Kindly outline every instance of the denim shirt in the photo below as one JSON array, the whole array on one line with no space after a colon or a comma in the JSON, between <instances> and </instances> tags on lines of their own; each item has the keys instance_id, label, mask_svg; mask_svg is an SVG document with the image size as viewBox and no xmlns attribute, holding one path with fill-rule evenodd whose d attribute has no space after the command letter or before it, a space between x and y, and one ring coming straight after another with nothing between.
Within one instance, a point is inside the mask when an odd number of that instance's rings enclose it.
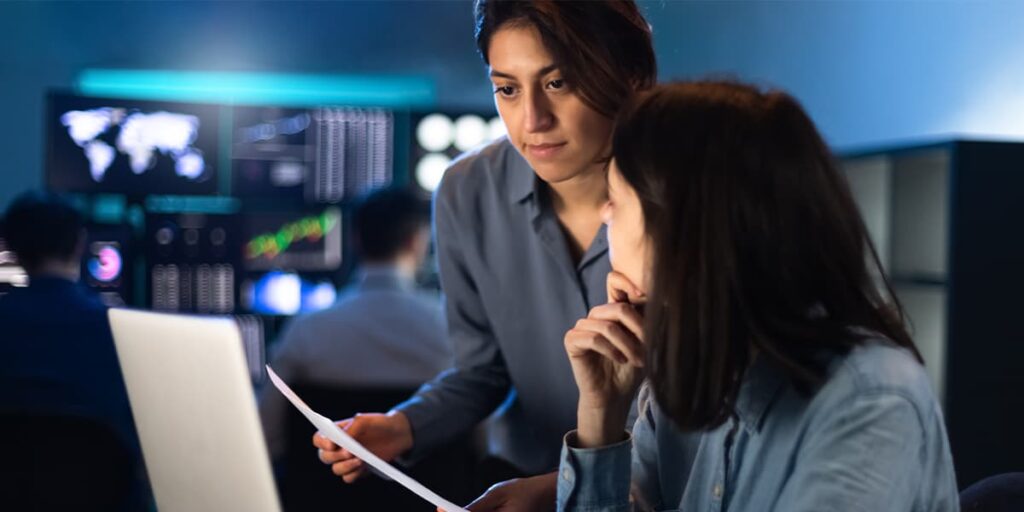
<instances>
[{"instance_id":1,"label":"denim shirt","mask_svg":"<svg viewBox=\"0 0 1024 512\"><path fill-rule=\"evenodd\" d=\"M575 432L565 436L558 485L558 509L584 511L668 510L703 511L957 511L959 507L955 475L942 414L923 367L906 351L882 341L871 341L830 362L825 383L811 396L800 395L776 367L759 359L744 376L733 417L714 430L688 433L679 430L656 404L647 385L641 392L640 413L630 440L597 449L574 449Z\"/></svg>"}]
</instances>

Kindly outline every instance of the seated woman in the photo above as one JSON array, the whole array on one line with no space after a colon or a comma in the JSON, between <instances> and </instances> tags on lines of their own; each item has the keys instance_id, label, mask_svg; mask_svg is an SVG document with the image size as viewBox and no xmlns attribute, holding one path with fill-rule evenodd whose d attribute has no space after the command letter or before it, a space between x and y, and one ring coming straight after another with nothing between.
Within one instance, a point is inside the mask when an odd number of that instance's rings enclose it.
<instances>
[{"instance_id":1,"label":"seated woman","mask_svg":"<svg viewBox=\"0 0 1024 512\"><path fill-rule=\"evenodd\" d=\"M559 510L820 511L945 511L958 509L956 482L942 414L904 320L843 176L808 116L792 97L725 81L664 85L637 97L621 116L613 136L613 159L609 167L610 201L605 211L613 270L608 282L613 303L595 308L566 335L565 344L580 392L577 429L566 436L559 476ZM630 436L624 429L631 398L641 382L640 415Z\"/></svg>"}]
</instances>

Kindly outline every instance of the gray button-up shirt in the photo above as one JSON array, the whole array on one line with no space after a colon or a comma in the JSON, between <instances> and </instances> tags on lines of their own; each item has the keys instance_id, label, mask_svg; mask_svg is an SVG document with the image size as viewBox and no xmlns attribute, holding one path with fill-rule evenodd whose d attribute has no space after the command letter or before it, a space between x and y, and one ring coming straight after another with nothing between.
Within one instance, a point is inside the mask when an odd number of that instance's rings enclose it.
<instances>
[{"instance_id":1,"label":"gray button-up shirt","mask_svg":"<svg viewBox=\"0 0 1024 512\"><path fill-rule=\"evenodd\" d=\"M504 138L456 161L448 170L434 199L435 237L450 334L456 354L455 367L424 386L412 399L396 407L408 416L413 428L414 450L407 456L413 460L425 451L463 435L502 404L511 389L515 391L501 412L500 426L504 435L490 448L528 474L549 471L557 467L562 435L574 427L578 394L563 343L564 334L594 306L606 302L605 280L610 268L603 226L579 263L574 265L565 236L550 203L545 187L519 153Z\"/></svg>"},{"instance_id":2,"label":"gray button-up shirt","mask_svg":"<svg viewBox=\"0 0 1024 512\"><path fill-rule=\"evenodd\" d=\"M832 359L826 383L811 397L798 393L777 367L759 360L744 377L734 417L718 428L704 432L681 432L657 405L646 386L640 394L640 416L634 427L632 441L595 449L571 448L573 434L568 435L558 483L558 510L597 512L652 510L783 512L844 511L956 512L959 508L955 475L942 414L923 367L907 352L879 339L854 348L848 355Z\"/></svg>"}]
</instances>

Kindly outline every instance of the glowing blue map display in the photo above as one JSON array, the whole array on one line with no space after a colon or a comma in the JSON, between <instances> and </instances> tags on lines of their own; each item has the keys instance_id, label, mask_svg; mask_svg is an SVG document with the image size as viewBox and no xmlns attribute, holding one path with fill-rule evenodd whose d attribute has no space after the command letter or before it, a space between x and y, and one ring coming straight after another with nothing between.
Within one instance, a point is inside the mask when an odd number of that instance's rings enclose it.
<instances>
[{"instance_id":1,"label":"glowing blue map display","mask_svg":"<svg viewBox=\"0 0 1024 512\"><path fill-rule=\"evenodd\" d=\"M47 183L55 189L82 192L124 193L129 195L172 194L204 195L217 193L216 171L218 151L219 107L211 105L186 104L89 98L69 95L54 94L49 96Z\"/></svg>"}]
</instances>

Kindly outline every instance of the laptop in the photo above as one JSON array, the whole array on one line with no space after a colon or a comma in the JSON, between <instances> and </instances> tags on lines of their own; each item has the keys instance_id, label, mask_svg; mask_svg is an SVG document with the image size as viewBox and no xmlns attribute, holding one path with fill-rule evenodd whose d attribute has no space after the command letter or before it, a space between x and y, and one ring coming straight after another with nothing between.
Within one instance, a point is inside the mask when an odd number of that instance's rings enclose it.
<instances>
[{"instance_id":1,"label":"laptop","mask_svg":"<svg viewBox=\"0 0 1024 512\"><path fill-rule=\"evenodd\" d=\"M238 325L231 319L162 314L111 308L109 317L115 343L156 504L160 512L219 512L231 510L254 512L281 512Z\"/></svg>"}]
</instances>

